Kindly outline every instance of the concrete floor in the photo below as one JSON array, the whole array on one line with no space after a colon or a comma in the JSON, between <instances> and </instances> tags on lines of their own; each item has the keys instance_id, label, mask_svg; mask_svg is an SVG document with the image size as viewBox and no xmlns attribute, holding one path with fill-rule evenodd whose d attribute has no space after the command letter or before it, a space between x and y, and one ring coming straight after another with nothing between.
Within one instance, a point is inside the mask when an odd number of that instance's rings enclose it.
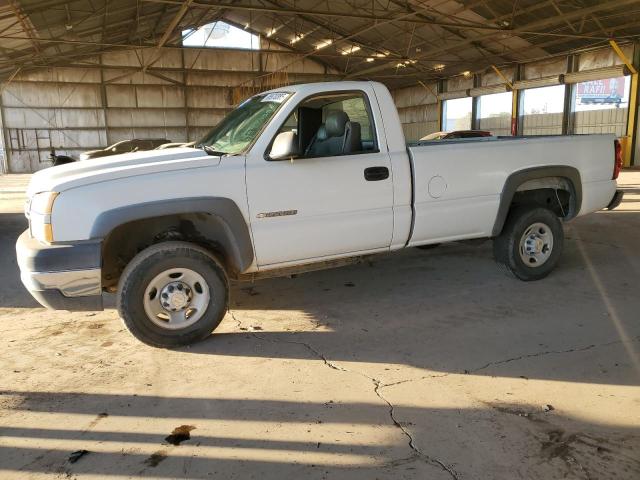
<instances>
[{"instance_id":1,"label":"concrete floor","mask_svg":"<svg viewBox=\"0 0 640 480\"><path fill-rule=\"evenodd\" d=\"M489 241L479 246L452 244L429 251L411 249L352 267L234 286L231 310L214 336L194 347L171 351L149 348L135 341L123 327L112 307L100 313L49 312L39 308L20 284L12 245L26 223L21 214L24 177L0 177L0 410L0 478L122 478L140 476L160 478L283 479L316 478L524 479L640 479L640 172L624 172L621 181L628 194L619 210L590 215L567 225L565 253L558 269L547 280L526 284L506 277L493 263ZM165 439L177 426L190 431L191 438L175 446ZM90 452L72 464L68 457L77 449Z\"/></svg>"}]
</instances>

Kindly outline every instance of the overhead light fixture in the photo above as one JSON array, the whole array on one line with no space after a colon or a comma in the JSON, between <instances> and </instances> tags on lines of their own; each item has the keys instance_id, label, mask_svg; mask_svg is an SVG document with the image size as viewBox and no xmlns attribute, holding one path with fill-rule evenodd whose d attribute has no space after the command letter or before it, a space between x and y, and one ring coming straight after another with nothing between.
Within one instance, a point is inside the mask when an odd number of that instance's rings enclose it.
<instances>
[{"instance_id":1,"label":"overhead light fixture","mask_svg":"<svg viewBox=\"0 0 640 480\"><path fill-rule=\"evenodd\" d=\"M366 62L373 62L374 60L374 58L372 57L368 57L366 60Z\"/></svg>"},{"instance_id":2,"label":"overhead light fixture","mask_svg":"<svg viewBox=\"0 0 640 480\"><path fill-rule=\"evenodd\" d=\"M328 46L332 44L334 42L330 39L326 40L324 40L324 41L316 45L316 50L319 50Z\"/></svg>"},{"instance_id":3,"label":"overhead light fixture","mask_svg":"<svg viewBox=\"0 0 640 480\"><path fill-rule=\"evenodd\" d=\"M303 39L306 36L303 34L297 34L291 41L291 42L289 43L294 44L299 41Z\"/></svg>"},{"instance_id":4,"label":"overhead light fixture","mask_svg":"<svg viewBox=\"0 0 640 480\"><path fill-rule=\"evenodd\" d=\"M399 63L395 66L398 68L405 68L406 66L406 64L401 62L402 63Z\"/></svg>"},{"instance_id":5,"label":"overhead light fixture","mask_svg":"<svg viewBox=\"0 0 640 480\"><path fill-rule=\"evenodd\" d=\"M270 37L276 33L277 33L278 29L279 28L273 28L267 32L266 37Z\"/></svg>"},{"instance_id":6,"label":"overhead light fixture","mask_svg":"<svg viewBox=\"0 0 640 480\"><path fill-rule=\"evenodd\" d=\"M348 55L355 52L360 50L361 48L361 47L356 45L352 45L352 46L342 51L342 55Z\"/></svg>"},{"instance_id":7,"label":"overhead light fixture","mask_svg":"<svg viewBox=\"0 0 640 480\"><path fill-rule=\"evenodd\" d=\"M468 71L463 71L462 74L463 76L467 77L467 78L472 76L472 73L471 72L467 70Z\"/></svg>"},{"instance_id":8,"label":"overhead light fixture","mask_svg":"<svg viewBox=\"0 0 640 480\"><path fill-rule=\"evenodd\" d=\"M437 71L441 71L444 70L445 66L444 64L437 64L433 66L433 69Z\"/></svg>"}]
</instances>

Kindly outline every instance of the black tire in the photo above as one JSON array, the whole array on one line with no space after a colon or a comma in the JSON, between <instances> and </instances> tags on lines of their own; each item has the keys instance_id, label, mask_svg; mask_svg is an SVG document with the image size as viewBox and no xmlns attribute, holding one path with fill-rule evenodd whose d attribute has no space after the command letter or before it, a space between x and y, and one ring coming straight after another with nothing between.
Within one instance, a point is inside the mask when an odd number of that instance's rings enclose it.
<instances>
[{"instance_id":1,"label":"black tire","mask_svg":"<svg viewBox=\"0 0 640 480\"><path fill-rule=\"evenodd\" d=\"M187 242L171 241L157 244L142 251L130 261L121 276L118 287L117 309L127 328L137 339L148 345L156 347L176 347L190 344L207 338L222 320L228 308L229 300L229 291L228 280L221 262L205 249ZM146 313L144 305L145 290L151 281L162 272L175 268L185 268L197 272L209 286L210 300L203 315L193 324L180 329L170 330L157 325Z\"/></svg>"},{"instance_id":2,"label":"black tire","mask_svg":"<svg viewBox=\"0 0 640 480\"><path fill-rule=\"evenodd\" d=\"M554 269L558 262L563 249L564 235L562 224L558 217L550 210L539 207L518 207L511 210L501 234L493 239L493 250L496 261L504 266L508 273L523 281L532 281L544 278ZM542 263L526 254L521 255L521 243L525 232L535 224L542 224L550 229L553 247L547 248L548 256ZM523 261L523 256L528 257L528 262ZM543 228L544 235L548 236L548 232Z\"/></svg>"}]
</instances>

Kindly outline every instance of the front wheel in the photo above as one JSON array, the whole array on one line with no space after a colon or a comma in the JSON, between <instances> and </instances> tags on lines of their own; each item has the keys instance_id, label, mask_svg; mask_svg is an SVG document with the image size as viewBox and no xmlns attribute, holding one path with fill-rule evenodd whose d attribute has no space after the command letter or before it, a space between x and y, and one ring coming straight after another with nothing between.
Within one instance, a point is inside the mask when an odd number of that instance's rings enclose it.
<instances>
[{"instance_id":1,"label":"front wheel","mask_svg":"<svg viewBox=\"0 0 640 480\"><path fill-rule=\"evenodd\" d=\"M196 245L185 242L164 242L150 247L139 253L127 266L121 277L118 288L118 311L126 326L137 339L149 345L159 347L174 347L190 344L205 338L218 326L227 311L229 291L227 278L219 261L206 250Z\"/></svg>"},{"instance_id":2,"label":"front wheel","mask_svg":"<svg viewBox=\"0 0 640 480\"><path fill-rule=\"evenodd\" d=\"M547 209L539 207L522 207L511 210L501 234L493 240L494 255L497 261L505 266L508 271L521 280L526 281L538 280L547 276L555 267L558 262L563 248L564 234L561 222L553 212Z\"/></svg>"}]
</instances>

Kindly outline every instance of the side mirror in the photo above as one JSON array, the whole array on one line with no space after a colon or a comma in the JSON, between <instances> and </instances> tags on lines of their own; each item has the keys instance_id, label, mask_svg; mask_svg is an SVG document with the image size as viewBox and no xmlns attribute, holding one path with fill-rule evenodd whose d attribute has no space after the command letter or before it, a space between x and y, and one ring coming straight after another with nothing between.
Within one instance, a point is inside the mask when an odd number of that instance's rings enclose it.
<instances>
[{"instance_id":1,"label":"side mirror","mask_svg":"<svg viewBox=\"0 0 640 480\"><path fill-rule=\"evenodd\" d=\"M275 137L269 156L269 160L285 160L292 159L299 156L298 140L297 135L291 131L289 132L282 132Z\"/></svg>"}]
</instances>

